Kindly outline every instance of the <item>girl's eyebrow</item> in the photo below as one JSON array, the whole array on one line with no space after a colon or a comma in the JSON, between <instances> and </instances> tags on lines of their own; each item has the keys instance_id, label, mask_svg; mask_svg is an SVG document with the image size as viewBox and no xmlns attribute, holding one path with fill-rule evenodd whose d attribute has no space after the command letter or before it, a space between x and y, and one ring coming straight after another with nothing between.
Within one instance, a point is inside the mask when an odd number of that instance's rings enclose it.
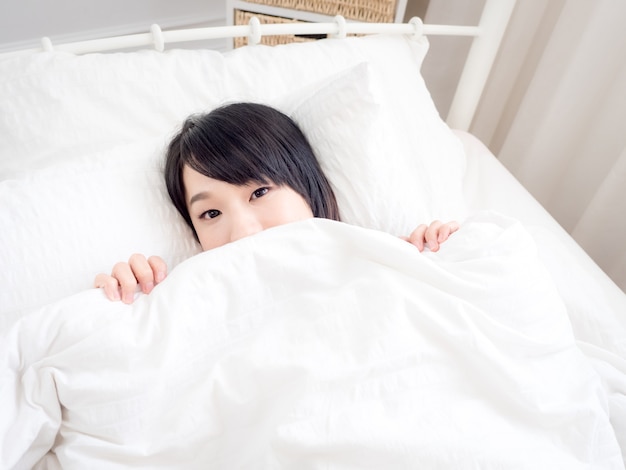
<instances>
[{"instance_id":1,"label":"girl's eyebrow","mask_svg":"<svg viewBox=\"0 0 626 470\"><path fill-rule=\"evenodd\" d=\"M196 202L203 200L208 199L210 196L209 192L205 191L197 193L189 199L189 206L193 205Z\"/></svg>"}]
</instances>

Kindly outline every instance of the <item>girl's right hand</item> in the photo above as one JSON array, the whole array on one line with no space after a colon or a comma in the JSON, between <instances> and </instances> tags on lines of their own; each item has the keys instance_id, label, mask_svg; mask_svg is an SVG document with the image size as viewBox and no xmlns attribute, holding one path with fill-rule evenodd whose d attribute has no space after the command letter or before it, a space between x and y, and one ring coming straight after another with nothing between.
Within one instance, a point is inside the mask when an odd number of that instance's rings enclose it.
<instances>
[{"instance_id":1,"label":"girl's right hand","mask_svg":"<svg viewBox=\"0 0 626 470\"><path fill-rule=\"evenodd\" d=\"M103 289L108 299L114 301L120 300L127 304L131 304L134 299L134 295L138 284L143 293L148 294L151 292L155 285L162 281L167 276L167 266L164 260L157 256L152 256L148 258L140 254L135 254L130 257L128 262L120 262L115 265L110 275L102 273L98 274L94 281L94 287Z\"/></svg>"}]
</instances>

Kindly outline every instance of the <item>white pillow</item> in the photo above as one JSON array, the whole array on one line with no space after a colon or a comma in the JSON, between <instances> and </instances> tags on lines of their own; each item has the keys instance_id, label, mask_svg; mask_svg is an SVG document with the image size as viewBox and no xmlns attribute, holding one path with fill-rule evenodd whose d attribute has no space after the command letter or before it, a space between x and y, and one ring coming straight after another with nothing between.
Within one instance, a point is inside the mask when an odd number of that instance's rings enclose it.
<instances>
[{"instance_id":1,"label":"white pillow","mask_svg":"<svg viewBox=\"0 0 626 470\"><path fill-rule=\"evenodd\" d=\"M381 230L397 235L407 235L421 223L429 223L436 219L451 220L465 218L465 204L461 193L465 164L464 153L460 141L450 137L449 130L440 120L425 120L416 131L392 128L385 112L384 102L377 98L372 89L371 64L363 63L348 71L340 73L332 82L315 90L295 105L282 107L296 120L307 136L335 192L343 221L364 227Z\"/></svg>"},{"instance_id":2,"label":"white pillow","mask_svg":"<svg viewBox=\"0 0 626 470\"><path fill-rule=\"evenodd\" d=\"M353 58L347 43L335 41L337 47L313 45L300 50L289 47L272 48L261 46L238 49L225 54L209 50L174 50L162 53L151 50L130 53L90 54L79 56L61 52L39 53L0 60L0 99L3 111L0 116L0 179L83 155L147 137L157 137L172 133L187 115L209 109L229 100L273 99L314 83L338 71L358 63L359 47L355 47Z\"/></svg>"},{"instance_id":3,"label":"white pillow","mask_svg":"<svg viewBox=\"0 0 626 470\"><path fill-rule=\"evenodd\" d=\"M173 50L163 53L148 51L126 53L74 55L61 52L46 52L0 59L0 99L3 111L0 116L0 180L70 158L132 142L145 137L158 137L171 134L188 114L213 108L226 101L241 100L271 101L310 86L363 62L371 63L373 92L383 105L381 110L387 122L381 132L392 130L395 135L412 140L430 138L419 131L424 123L441 122L419 70L428 48L425 38L419 41L400 36L371 36L359 38L332 39L273 47L265 46L250 46L223 53L207 50Z\"/></svg>"},{"instance_id":4,"label":"white pillow","mask_svg":"<svg viewBox=\"0 0 626 470\"><path fill-rule=\"evenodd\" d=\"M407 38L377 36L272 47L252 46L221 54L214 51L147 52L77 56L61 53L46 53L0 61L0 99L6 112L0 116L0 135L7 136L0 144L0 260L0 325L25 311L89 287L95 275L135 252L162 255L171 266L198 251L196 243L165 195L161 173L163 146L185 117L192 112L207 111L224 102L242 100L269 102L291 113L309 137L338 197L345 221L398 234L407 234L416 224L436 218L464 218L464 205L461 192L465 160L461 145L439 117L418 70L428 45Z\"/></svg>"},{"instance_id":5,"label":"white pillow","mask_svg":"<svg viewBox=\"0 0 626 470\"><path fill-rule=\"evenodd\" d=\"M0 183L0 255L2 262L0 270L0 325L9 323L27 310L91 287L97 272L110 272L115 262L125 260L134 252L162 255L171 267L199 251L191 233L180 219L166 193L161 170L163 140L146 139L135 144L122 145L102 152L86 155L66 164L31 171L29 176Z\"/></svg>"}]
</instances>

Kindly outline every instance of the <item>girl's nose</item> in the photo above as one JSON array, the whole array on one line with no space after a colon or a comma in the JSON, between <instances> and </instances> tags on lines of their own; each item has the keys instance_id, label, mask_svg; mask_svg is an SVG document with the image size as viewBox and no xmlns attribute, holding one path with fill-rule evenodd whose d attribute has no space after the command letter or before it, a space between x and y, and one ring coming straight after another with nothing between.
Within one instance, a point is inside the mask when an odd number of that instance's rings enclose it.
<instances>
[{"instance_id":1,"label":"girl's nose","mask_svg":"<svg viewBox=\"0 0 626 470\"><path fill-rule=\"evenodd\" d=\"M237 217L232 226L230 241L233 242L248 236L261 232L263 229L263 225L259 219L253 214L243 214Z\"/></svg>"}]
</instances>

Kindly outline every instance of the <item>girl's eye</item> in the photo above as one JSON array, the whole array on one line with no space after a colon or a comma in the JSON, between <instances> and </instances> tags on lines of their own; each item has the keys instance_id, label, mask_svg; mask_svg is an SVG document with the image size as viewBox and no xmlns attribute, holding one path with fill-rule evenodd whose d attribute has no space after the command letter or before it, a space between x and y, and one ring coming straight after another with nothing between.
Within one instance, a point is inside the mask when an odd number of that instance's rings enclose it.
<instances>
[{"instance_id":1,"label":"girl's eye","mask_svg":"<svg viewBox=\"0 0 626 470\"><path fill-rule=\"evenodd\" d=\"M203 219L212 219L220 215L222 213L218 210L212 209L201 214L200 218Z\"/></svg>"},{"instance_id":2,"label":"girl's eye","mask_svg":"<svg viewBox=\"0 0 626 470\"><path fill-rule=\"evenodd\" d=\"M256 190L252 193L252 199L259 198L265 195L269 190L269 188L267 187L263 187Z\"/></svg>"}]
</instances>

